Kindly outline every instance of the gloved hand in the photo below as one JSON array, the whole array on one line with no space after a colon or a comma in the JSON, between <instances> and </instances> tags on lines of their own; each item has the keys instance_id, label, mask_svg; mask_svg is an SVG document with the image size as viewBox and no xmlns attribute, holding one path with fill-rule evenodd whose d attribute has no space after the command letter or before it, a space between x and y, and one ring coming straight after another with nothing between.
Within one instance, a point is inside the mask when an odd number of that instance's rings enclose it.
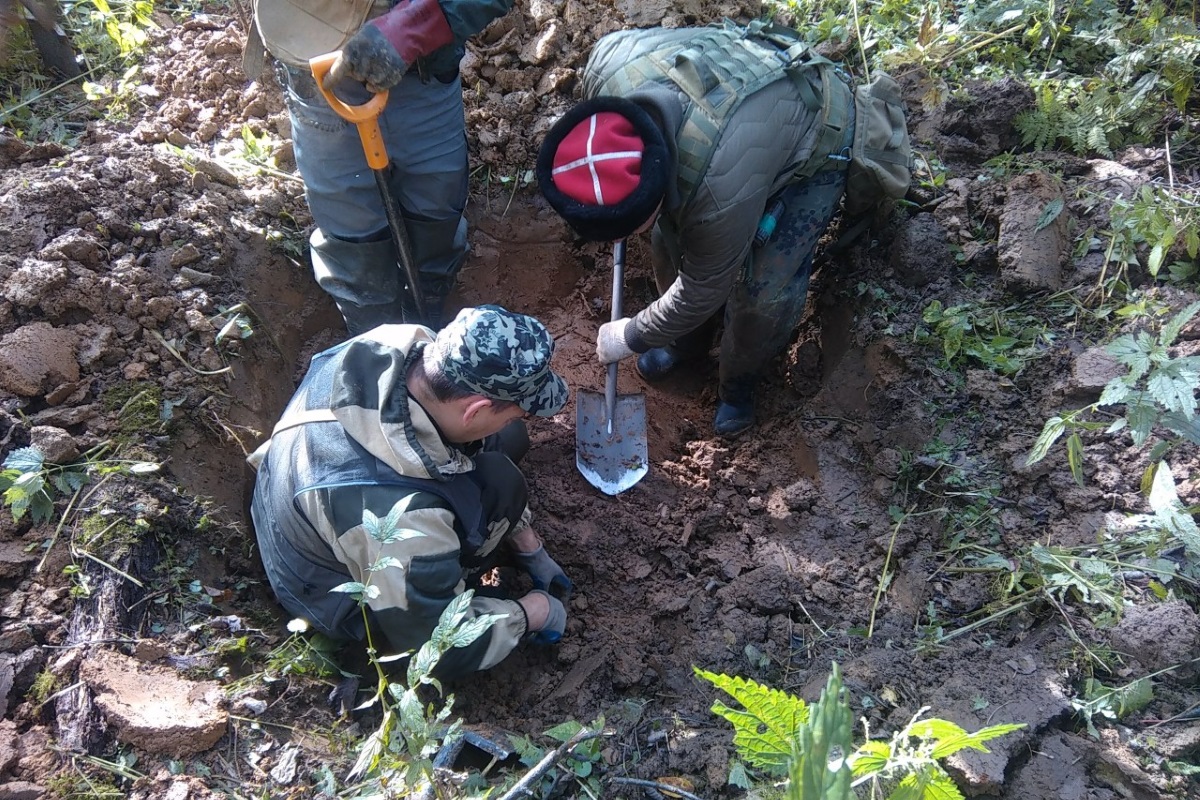
<instances>
[{"instance_id":1,"label":"gloved hand","mask_svg":"<svg viewBox=\"0 0 1200 800\"><path fill-rule=\"evenodd\" d=\"M340 717L349 718L353 709L357 706L357 697L360 686L360 678L356 674L342 678L327 696L327 702L330 708Z\"/></svg>"},{"instance_id":2,"label":"gloved hand","mask_svg":"<svg viewBox=\"0 0 1200 800\"><path fill-rule=\"evenodd\" d=\"M539 545L537 549L528 553L515 552L515 559L520 567L526 571L530 576L536 589L541 590L550 590L556 587L560 588L568 598L573 588L573 584L558 563L548 555L543 545Z\"/></svg>"},{"instance_id":3,"label":"gloved hand","mask_svg":"<svg viewBox=\"0 0 1200 800\"><path fill-rule=\"evenodd\" d=\"M376 93L385 91L396 85L416 60L453 41L453 34L437 0L403 0L388 12L371 20L345 43L338 58L330 69L326 83L333 85L347 76L365 84L369 90Z\"/></svg>"},{"instance_id":4,"label":"gloved hand","mask_svg":"<svg viewBox=\"0 0 1200 800\"><path fill-rule=\"evenodd\" d=\"M544 591L535 590L529 594L544 595L549 605L546 621L537 629L530 631L530 640L536 644L547 645L559 642L565 630L566 620L566 608L561 601Z\"/></svg>"},{"instance_id":5,"label":"gloved hand","mask_svg":"<svg viewBox=\"0 0 1200 800\"><path fill-rule=\"evenodd\" d=\"M598 333L596 352L600 363L606 365L634 355L634 351L626 344L624 334L625 326L629 323L629 318L624 318L606 323L601 326Z\"/></svg>"}]
</instances>

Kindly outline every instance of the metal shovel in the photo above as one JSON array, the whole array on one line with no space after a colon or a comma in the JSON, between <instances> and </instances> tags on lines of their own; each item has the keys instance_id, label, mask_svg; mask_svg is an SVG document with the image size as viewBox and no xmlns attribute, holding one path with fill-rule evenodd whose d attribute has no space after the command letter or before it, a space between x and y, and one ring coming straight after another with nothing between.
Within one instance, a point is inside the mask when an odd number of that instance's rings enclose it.
<instances>
[{"instance_id":1,"label":"metal shovel","mask_svg":"<svg viewBox=\"0 0 1200 800\"><path fill-rule=\"evenodd\" d=\"M577 423L576 463L581 474L594 486L609 495L616 495L634 486L648 471L648 448L645 398L642 394L616 395L618 363L608 365L605 393L579 390L576 397ZM612 321L620 320L625 244L622 240L614 244L613 260Z\"/></svg>"},{"instance_id":2,"label":"metal shovel","mask_svg":"<svg viewBox=\"0 0 1200 800\"><path fill-rule=\"evenodd\" d=\"M407 291L417 315L417 322L425 324L428 320L420 288L419 276L411 251L398 200L392 192L388 182L390 163L377 119L387 105L388 91L378 93L365 103L355 106L344 103L325 87L324 79L341 53L337 51L310 59L310 67L319 89L333 110L343 119L356 125L367 162L373 173L383 204L392 239L407 285Z\"/></svg>"}]
</instances>

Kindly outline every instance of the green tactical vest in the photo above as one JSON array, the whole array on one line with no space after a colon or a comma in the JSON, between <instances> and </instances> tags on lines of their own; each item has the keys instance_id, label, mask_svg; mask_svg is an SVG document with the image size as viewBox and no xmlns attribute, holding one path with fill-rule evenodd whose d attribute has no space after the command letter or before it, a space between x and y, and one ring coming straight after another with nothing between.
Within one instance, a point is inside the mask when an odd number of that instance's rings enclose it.
<instances>
[{"instance_id":1,"label":"green tactical vest","mask_svg":"<svg viewBox=\"0 0 1200 800\"><path fill-rule=\"evenodd\" d=\"M809 111L821 111L822 128L810 158L795 168L792 181L804 179L828 165L839 165L828 158L840 148L852 98L847 84L833 63L804 44L793 30L756 21L743 28L727 21L724 25L695 29L628 30L608 34L595 46L585 69L582 90L585 98L603 95L624 96L649 82L674 84L690 98L677 138L679 195L685 205L692 199L701 182L730 117L745 98L784 77L791 77ZM810 69L818 69L824 91L819 99L808 80Z\"/></svg>"}]
</instances>

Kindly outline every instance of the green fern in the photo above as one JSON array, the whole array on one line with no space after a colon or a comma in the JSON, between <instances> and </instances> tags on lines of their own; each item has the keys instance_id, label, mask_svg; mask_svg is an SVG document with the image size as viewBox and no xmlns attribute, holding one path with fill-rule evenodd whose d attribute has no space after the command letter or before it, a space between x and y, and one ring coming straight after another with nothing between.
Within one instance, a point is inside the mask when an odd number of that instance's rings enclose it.
<instances>
[{"instance_id":1,"label":"green fern","mask_svg":"<svg viewBox=\"0 0 1200 800\"><path fill-rule=\"evenodd\" d=\"M924 709L889 741L869 739L847 758L850 748L850 710L841 681L840 669L835 662L824 693L812 711L803 700L746 679L716 674L696 668L694 673L731 695L746 709L738 712L717 701L711 709L735 725L734 743L743 759L771 776L788 775L787 800L847 800L854 786L872 783L872 797L886 796L891 800L961 800L962 794L937 761L966 748L987 752L984 742L1026 727L1021 724L999 724L970 733L951 722L938 719L918 720Z\"/></svg>"}]
</instances>

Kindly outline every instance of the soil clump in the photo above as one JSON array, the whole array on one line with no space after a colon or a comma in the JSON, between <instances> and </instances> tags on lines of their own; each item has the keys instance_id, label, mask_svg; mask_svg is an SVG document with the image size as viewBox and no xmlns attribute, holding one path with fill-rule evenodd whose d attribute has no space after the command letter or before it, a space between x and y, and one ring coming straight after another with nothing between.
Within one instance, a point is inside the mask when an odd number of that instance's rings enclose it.
<instances>
[{"instance_id":1,"label":"soil clump","mask_svg":"<svg viewBox=\"0 0 1200 800\"><path fill-rule=\"evenodd\" d=\"M968 629L1005 606L1003 575L947 570L951 550L965 541L998 554L1095 542L1114 516L1148 511L1139 484L1150 458L1120 433L1085 438L1083 487L1072 480L1063 447L1032 467L1025 463L1045 419L1099 397L1105 333L1058 314L1017 372L947 367L939 341L922 340L929 305L1010 304L1058 293L1081 303L1098 276L1094 254L1075 255L1069 226L1105 213L1074 199L1073 186L1099 181L1119 193L1160 175L1166 155L1091 162L1059 155L1067 167L1008 179L981 164L1018 144L1011 120L1033 97L1015 81L983 86L938 110L920 110L921 78L907 78L915 146L936 152L951 173L944 187L847 244L831 229L794 342L760 391L757 429L730 442L713 435L716 361L652 388L623 368L619 391L647 395L651 472L635 489L611 499L594 491L575 470L574 403L553 419L534 421L525 471L540 532L577 587L561 645L523 648L497 668L451 687L465 722L535 736L568 718L587 723L603 714L616 731L602 750L606 768L631 777L687 776L702 797L730 796L731 729L709 710L717 694L692 668L744 676L815 701L835 660L843 667L855 712L884 737L924 710L971 730L1004 721L1028 726L947 764L966 795L999 798L1188 797L1198 784L1161 768L1165 760L1196 761L1195 721L1152 727L1200 703L1191 668L1159 676L1155 700L1135 717L1088 734L1071 705L1097 647L1109 649L1115 685L1200 657L1195 611L1181 601L1158 603L1148 581L1125 580L1126 614L1107 629L1073 605L1030 604ZM315 796L321 768L350 758L316 731L368 729L334 720L319 683L300 676L252 679L289 638L258 563L246 509L252 476L244 460L272 427L312 354L344 338L340 316L309 274L305 239L311 223L288 150L288 118L273 74L248 82L239 66L243 32L238 16L214 9L176 26L164 18L141 76L147 88L125 122L92 123L75 150L0 141L0 441L6 453L34 443L60 466L88 458L161 463L150 477L114 472L78 491L58 491L58 512L46 520L0 518L0 796L28 796L77 773L80 754L140 753L130 797ZM594 353L596 328L608 318L610 252L577 242L529 184L540 135L568 104L591 41L621 27L749 19L759 4L702 0L532 0L495 23L474 42L462 69L475 180L470 208L472 253L452 301L462 306L492 302L541 318L556 338L555 366L576 389L604 386ZM627 314L655 299L647 238L630 241L625 296ZM1154 300L1175 311L1197 299L1189 290L1154 289ZM286 144L263 157L245 147L268 132ZM1196 473L1195 452L1173 451L1177 477ZM1179 340L1180 355L1200 348L1195 324ZM1200 502L1194 479L1178 483L1184 505ZM1047 203L1063 202L1061 221L1040 224Z\"/></svg>"}]
</instances>

